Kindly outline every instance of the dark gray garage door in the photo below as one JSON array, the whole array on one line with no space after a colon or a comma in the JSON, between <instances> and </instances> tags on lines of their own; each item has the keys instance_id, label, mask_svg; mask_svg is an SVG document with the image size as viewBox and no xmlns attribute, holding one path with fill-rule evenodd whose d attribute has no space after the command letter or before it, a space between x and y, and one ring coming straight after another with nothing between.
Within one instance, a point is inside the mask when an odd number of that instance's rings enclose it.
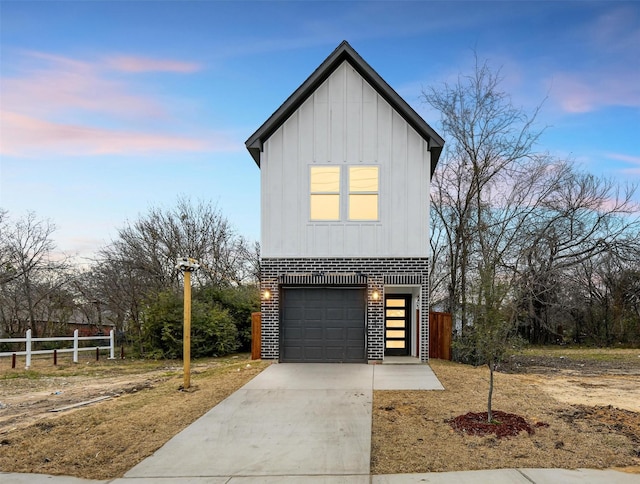
<instances>
[{"instance_id":1,"label":"dark gray garage door","mask_svg":"<svg viewBox=\"0 0 640 484\"><path fill-rule=\"evenodd\" d=\"M282 304L280 356L282 362L366 362L365 343L365 322L366 300L365 290L358 288L284 288L282 294Z\"/></svg>"}]
</instances>

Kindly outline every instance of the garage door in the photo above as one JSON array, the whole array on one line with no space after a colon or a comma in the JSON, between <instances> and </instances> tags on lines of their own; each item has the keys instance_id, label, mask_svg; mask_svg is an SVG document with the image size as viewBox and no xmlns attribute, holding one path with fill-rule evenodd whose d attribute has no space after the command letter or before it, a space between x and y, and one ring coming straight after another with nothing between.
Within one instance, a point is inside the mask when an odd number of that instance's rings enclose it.
<instances>
[{"instance_id":1,"label":"garage door","mask_svg":"<svg viewBox=\"0 0 640 484\"><path fill-rule=\"evenodd\" d=\"M365 323L366 301L365 289L357 288L284 288L282 294L280 357L282 362L348 362L359 363L366 362L365 341Z\"/></svg>"}]
</instances>

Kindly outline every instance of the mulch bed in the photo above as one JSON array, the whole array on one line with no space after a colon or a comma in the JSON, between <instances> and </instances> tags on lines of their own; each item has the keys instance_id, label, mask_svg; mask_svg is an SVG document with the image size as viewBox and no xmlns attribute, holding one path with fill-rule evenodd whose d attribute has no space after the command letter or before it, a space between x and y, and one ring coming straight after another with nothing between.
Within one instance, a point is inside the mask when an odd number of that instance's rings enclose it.
<instances>
[{"instance_id":1,"label":"mulch bed","mask_svg":"<svg viewBox=\"0 0 640 484\"><path fill-rule=\"evenodd\" d=\"M499 411L492 411L493 421L488 423L488 416L487 412L477 413L472 412L447 420L453 429L462 434L468 435L483 436L491 434L495 434L497 438L503 438L514 437L524 431L531 435L535 433L534 428L539 427L548 427L549 425L542 422L538 422L532 426L522 417L518 415Z\"/></svg>"}]
</instances>

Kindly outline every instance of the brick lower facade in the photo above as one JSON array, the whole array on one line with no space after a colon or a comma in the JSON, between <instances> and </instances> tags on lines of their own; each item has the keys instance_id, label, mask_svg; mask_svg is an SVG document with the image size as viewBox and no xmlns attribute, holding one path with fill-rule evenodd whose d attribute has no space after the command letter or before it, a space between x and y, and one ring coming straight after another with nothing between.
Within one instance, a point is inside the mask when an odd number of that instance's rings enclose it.
<instances>
[{"instance_id":1,"label":"brick lower facade","mask_svg":"<svg viewBox=\"0 0 640 484\"><path fill-rule=\"evenodd\" d=\"M382 360L384 355L384 287L388 285L420 286L420 357L423 362L428 362L429 268L429 258L262 258L261 263L261 295L269 290L269 298L262 298L261 306L262 318L262 359L279 359L279 347L280 291L283 285L292 284L326 287L342 285L360 285L367 288L367 358L373 361ZM373 294L376 290L380 296L378 300L373 300Z\"/></svg>"}]
</instances>

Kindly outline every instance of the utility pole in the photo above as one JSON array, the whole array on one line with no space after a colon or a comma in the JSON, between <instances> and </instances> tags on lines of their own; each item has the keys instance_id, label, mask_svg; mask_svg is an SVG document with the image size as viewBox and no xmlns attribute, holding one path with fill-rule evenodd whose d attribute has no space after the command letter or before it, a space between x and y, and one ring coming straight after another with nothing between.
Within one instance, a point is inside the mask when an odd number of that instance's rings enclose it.
<instances>
[{"instance_id":1,"label":"utility pole","mask_svg":"<svg viewBox=\"0 0 640 484\"><path fill-rule=\"evenodd\" d=\"M184 276L184 317L183 340L183 366L184 378L183 389L190 389L190 359L191 337L191 272L195 271L200 267L195 259L187 257L180 257L177 262L176 269L182 272Z\"/></svg>"}]
</instances>

